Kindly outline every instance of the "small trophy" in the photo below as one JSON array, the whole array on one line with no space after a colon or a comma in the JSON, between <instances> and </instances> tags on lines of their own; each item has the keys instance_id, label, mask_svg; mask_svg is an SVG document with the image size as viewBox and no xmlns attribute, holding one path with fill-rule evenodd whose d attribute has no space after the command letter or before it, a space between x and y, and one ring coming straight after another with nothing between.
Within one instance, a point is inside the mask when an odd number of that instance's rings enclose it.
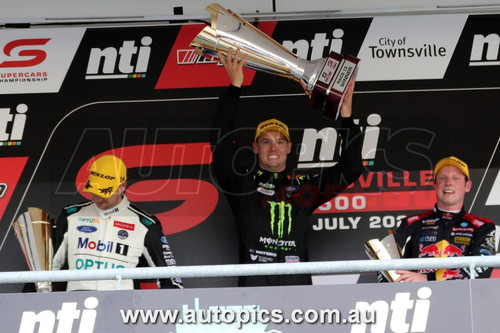
<instances>
[{"instance_id":1,"label":"small trophy","mask_svg":"<svg viewBox=\"0 0 500 333\"><path fill-rule=\"evenodd\" d=\"M302 59L293 53L233 12L222 7L218 4L211 4L205 9L212 14L211 25L204 28L189 45L196 48L196 52L211 60L218 57L219 50L225 56L231 47L234 51L239 47L241 56L248 55L245 67L292 79L300 83L305 92L310 98L312 108L321 111L323 116L334 121L338 116L344 95L349 82L356 77L359 59L353 56L339 54L335 52L331 52L328 57L310 61Z\"/></svg>"},{"instance_id":2,"label":"small trophy","mask_svg":"<svg viewBox=\"0 0 500 333\"><path fill-rule=\"evenodd\" d=\"M390 234L381 240L377 239L371 239L365 243L365 250L367 254L370 259L382 260L387 259L399 259L402 257L400 249L396 241L393 233ZM388 271L381 271L382 275L390 282L394 282L399 276L393 269Z\"/></svg>"},{"instance_id":3,"label":"small trophy","mask_svg":"<svg viewBox=\"0 0 500 333\"><path fill-rule=\"evenodd\" d=\"M53 249L50 235L51 227L48 213L39 208L32 207L28 207L28 211L20 215L17 220L13 224L14 230L28 264L30 271L52 270ZM35 287L38 292L47 292L52 291L51 282L35 282Z\"/></svg>"}]
</instances>

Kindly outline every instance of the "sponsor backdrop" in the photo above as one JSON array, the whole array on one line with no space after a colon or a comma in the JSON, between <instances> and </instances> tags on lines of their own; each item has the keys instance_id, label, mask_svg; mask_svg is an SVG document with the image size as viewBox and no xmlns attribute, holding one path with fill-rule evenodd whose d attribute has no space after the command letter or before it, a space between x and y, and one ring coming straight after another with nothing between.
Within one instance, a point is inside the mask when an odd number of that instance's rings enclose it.
<instances>
[{"instance_id":1,"label":"sponsor backdrop","mask_svg":"<svg viewBox=\"0 0 500 333\"><path fill-rule=\"evenodd\" d=\"M237 242L234 222L225 198L215 185L210 170L212 158L208 141L218 97L229 83L223 68L216 63L198 57L188 45L205 24L86 27L62 27L1 30L0 35L0 258L2 271L26 270L27 266L10 224L30 206L44 208L55 219L65 205L86 200L82 190L90 160L95 155L109 152L121 156L129 168L129 199L160 218L180 266L237 263ZM311 60L326 56L331 50L356 55L361 59L354 101L354 114L364 132L363 158L365 169L358 181L335 199L319 208L311 219L309 238L310 257L312 261L367 259L362 245L367 239L385 236L388 230L394 230L404 216L432 208L435 201L432 184L432 166L443 156L454 155L469 163L473 185L465 204L472 213L500 222L500 161L498 119L500 63L500 15L428 15L300 21L261 21L256 26L301 57ZM332 123L310 108L308 99L297 82L263 73L246 70L241 107L237 120L239 131L251 141L254 127L263 119L275 116L289 125L294 146L289 165L299 173L308 168L331 165L338 160L340 143L334 139L338 123ZM228 287L237 285L235 278L185 279L186 287ZM316 277L314 283L373 282L373 274ZM22 285L0 285L0 291L21 291Z\"/></svg>"}]
</instances>

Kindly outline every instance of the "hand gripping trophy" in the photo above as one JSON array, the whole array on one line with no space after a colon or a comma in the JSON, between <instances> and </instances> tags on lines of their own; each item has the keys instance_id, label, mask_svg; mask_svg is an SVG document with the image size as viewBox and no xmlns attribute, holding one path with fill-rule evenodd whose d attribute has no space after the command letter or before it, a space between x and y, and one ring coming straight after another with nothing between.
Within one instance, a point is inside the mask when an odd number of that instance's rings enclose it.
<instances>
[{"instance_id":1,"label":"hand gripping trophy","mask_svg":"<svg viewBox=\"0 0 500 333\"><path fill-rule=\"evenodd\" d=\"M285 48L280 44L230 10L224 8L218 4L211 4L205 9L212 14L211 25L204 28L189 45L196 48L197 53L209 59L215 59L219 51L226 56L230 48L234 50L240 47L240 56L248 55L245 67L292 79L300 83L305 92L309 96L312 108L321 111L324 117L333 120L337 118L343 97L349 82L356 77L359 59L353 56L339 54L335 52L331 52L328 57L310 61L302 59Z\"/></svg>"}]
</instances>

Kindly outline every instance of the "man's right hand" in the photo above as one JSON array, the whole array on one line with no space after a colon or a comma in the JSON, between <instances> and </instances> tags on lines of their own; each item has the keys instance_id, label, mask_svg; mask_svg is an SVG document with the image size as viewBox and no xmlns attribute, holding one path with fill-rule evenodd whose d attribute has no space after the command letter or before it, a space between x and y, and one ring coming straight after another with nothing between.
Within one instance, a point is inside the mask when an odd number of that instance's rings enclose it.
<instances>
[{"instance_id":1,"label":"man's right hand","mask_svg":"<svg viewBox=\"0 0 500 333\"><path fill-rule=\"evenodd\" d=\"M420 282L427 281L427 275L425 274L421 274L416 272L404 270L396 270L396 273L400 275L398 279L394 282Z\"/></svg>"},{"instance_id":2,"label":"man's right hand","mask_svg":"<svg viewBox=\"0 0 500 333\"><path fill-rule=\"evenodd\" d=\"M244 78L243 70L242 69L245 64L249 54L245 54L241 59L240 56L240 49L238 47L233 57L232 51L233 52L232 48L229 48L226 58L219 50L218 54L218 58L225 68L228 74L230 81L233 86L240 87L242 85Z\"/></svg>"}]
</instances>

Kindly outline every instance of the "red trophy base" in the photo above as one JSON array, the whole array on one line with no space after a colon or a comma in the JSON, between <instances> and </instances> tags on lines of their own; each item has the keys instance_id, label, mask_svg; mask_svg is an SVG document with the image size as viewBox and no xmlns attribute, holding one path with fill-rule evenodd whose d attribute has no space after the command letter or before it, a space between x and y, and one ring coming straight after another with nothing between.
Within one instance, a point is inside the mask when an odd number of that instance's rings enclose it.
<instances>
[{"instance_id":1,"label":"red trophy base","mask_svg":"<svg viewBox=\"0 0 500 333\"><path fill-rule=\"evenodd\" d=\"M350 55L341 55L332 51L326 59L314 85L310 96L312 108L321 111L324 117L333 121L337 119L347 87L351 79L355 79L358 67L359 59Z\"/></svg>"}]
</instances>

